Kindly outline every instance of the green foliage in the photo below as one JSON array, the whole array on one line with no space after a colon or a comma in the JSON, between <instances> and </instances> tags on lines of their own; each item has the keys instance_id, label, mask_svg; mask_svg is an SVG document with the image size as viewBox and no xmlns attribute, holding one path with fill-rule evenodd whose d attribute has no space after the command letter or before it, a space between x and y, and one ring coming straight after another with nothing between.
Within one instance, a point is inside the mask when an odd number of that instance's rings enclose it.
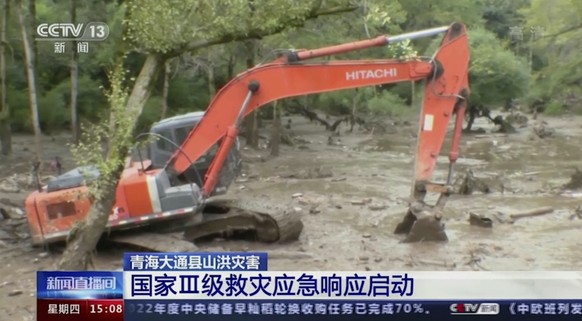
<instances>
[{"instance_id":1,"label":"green foliage","mask_svg":"<svg viewBox=\"0 0 582 321\"><path fill-rule=\"evenodd\" d=\"M272 50L284 48L315 48L369 38L384 34L392 35L449 24L454 21L464 22L470 27L472 104L500 105L510 98L519 98L527 92L527 102L546 102L549 114L580 103L582 59L578 49L582 36L582 14L582 1L570 0L545 1L541 0L438 0L432 1L410 0L318 0L296 1L291 6L287 0L200 0L171 0L167 1L131 0L127 2L80 2L76 18L79 22L106 21L110 27L110 37L106 42L90 43L90 53L79 56L79 115L82 121L95 123L103 120L110 110L100 87L110 87L105 70L111 67L123 46L119 46L125 10L129 8L129 34L125 42L138 50L127 58L125 66L135 76L144 62L143 51L164 52L181 49L187 44L209 45L208 41L234 39L246 35L287 28L283 33L261 38L258 62L268 62L275 58ZM53 42L37 42L37 76L40 119L44 131L67 129L70 122L70 44L65 55L55 54ZM11 108L12 128L15 132L31 130L24 55L16 19L10 19L8 30L10 49L7 62L8 98ZM210 100L206 68L189 64L182 57L170 83L167 116L206 108ZM235 60L235 74L246 69L244 58L246 53L240 44L233 42L191 52L191 60L203 59L214 67L214 74L218 88L229 80L229 61ZM426 51L431 42L433 50L441 39L440 35L434 41L429 39L407 42L341 55L333 59L407 58ZM376 88L359 89L355 98L358 113L382 111L385 106L400 104L395 97L411 99L410 83L401 83L385 87L394 97L384 97L385 91L376 96ZM354 90L322 94L316 107L331 113L351 112L354 102ZM36 1L37 22L67 22L70 2ZM160 117L162 81L159 81L139 121L140 130L144 130ZM352 6L360 6L356 11L306 20L313 12ZM523 27L525 39L519 43L506 44L511 27ZM573 29L559 36L535 39L530 43L528 28L539 26L546 36ZM530 81L528 60L534 73ZM417 85L416 96L423 92Z\"/></svg>"},{"instance_id":2,"label":"green foliage","mask_svg":"<svg viewBox=\"0 0 582 321\"><path fill-rule=\"evenodd\" d=\"M367 101L367 106L370 111L375 115L379 116L400 117L410 114L414 110L407 105L404 99L393 93L389 91L382 91Z\"/></svg>"},{"instance_id":3,"label":"green foliage","mask_svg":"<svg viewBox=\"0 0 582 321\"><path fill-rule=\"evenodd\" d=\"M7 95L8 105L10 106L11 128L14 131L31 131L32 127L30 113L28 92L20 90L10 86L7 91Z\"/></svg>"},{"instance_id":4,"label":"green foliage","mask_svg":"<svg viewBox=\"0 0 582 321\"><path fill-rule=\"evenodd\" d=\"M525 18L522 11L527 7L530 1L528 0L514 0L510 1L506 0L479 0L483 8L483 17L485 20L485 27L496 34L499 39L509 39L511 36L511 32L512 28L521 27L525 25Z\"/></svg>"},{"instance_id":5,"label":"green foliage","mask_svg":"<svg viewBox=\"0 0 582 321\"><path fill-rule=\"evenodd\" d=\"M320 9L322 2L317 0L309 0L297 2L292 5L286 0L256 0L252 2L245 0L171 0L162 2L154 0L134 0L128 2L131 18L128 22L129 36L135 45L146 50L163 53L180 48L193 41L202 41L224 37L235 38L246 36L250 33L266 33L281 29L282 26L301 25L309 15ZM345 6L349 5L349 1L335 1Z\"/></svg>"},{"instance_id":6,"label":"green foliage","mask_svg":"<svg viewBox=\"0 0 582 321\"><path fill-rule=\"evenodd\" d=\"M62 92L61 92L58 87L54 90L52 90L40 97L38 101L39 113L39 117L41 120L41 126L46 132L46 128L64 128L70 119L68 105Z\"/></svg>"},{"instance_id":7,"label":"green foliage","mask_svg":"<svg viewBox=\"0 0 582 321\"><path fill-rule=\"evenodd\" d=\"M564 106L560 103L558 101L552 100L554 101L551 101L546 105L544 110L544 114L552 116L562 114L564 111Z\"/></svg>"},{"instance_id":8,"label":"green foliage","mask_svg":"<svg viewBox=\"0 0 582 321\"><path fill-rule=\"evenodd\" d=\"M494 33L481 28L468 30L468 35L470 44L471 58L469 74L469 79L471 92L470 101L470 105L482 105L490 107L495 107L501 105L510 99L522 97L527 91L531 79L528 65L524 58L516 56L512 51L507 48L506 44L497 38ZM429 48L427 55L431 55L435 51L441 40L435 40Z\"/></svg>"},{"instance_id":9,"label":"green foliage","mask_svg":"<svg viewBox=\"0 0 582 321\"><path fill-rule=\"evenodd\" d=\"M318 99L316 108L318 108L331 115L343 115L350 114L351 112L353 102L354 90L343 90L341 91L332 92L328 93L320 94Z\"/></svg>"},{"instance_id":10,"label":"green foliage","mask_svg":"<svg viewBox=\"0 0 582 321\"><path fill-rule=\"evenodd\" d=\"M162 97L158 96L152 96L148 101L144 107L143 111L138 120L136 127L136 132L142 133L149 131L150 126L161 118L162 104Z\"/></svg>"},{"instance_id":11,"label":"green foliage","mask_svg":"<svg viewBox=\"0 0 582 321\"><path fill-rule=\"evenodd\" d=\"M471 26L479 26L483 24L482 11L483 7L480 3L473 0L435 0L431 1L415 0L399 0L399 1L408 14L407 27L412 29L425 28L429 28L441 25L446 25L456 21L463 22Z\"/></svg>"},{"instance_id":12,"label":"green foliage","mask_svg":"<svg viewBox=\"0 0 582 321\"><path fill-rule=\"evenodd\" d=\"M536 26L543 31L543 35L533 42L533 51L539 55L545 57L545 66L536 71L535 76L536 81L530 91L528 102L532 103L546 103L545 112L549 114L556 114L579 105L582 100L581 80L582 66L582 57L579 51L579 44L582 40L582 6L579 1L563 0L557 0L550 3L538 0L533 0L530 8L523 10L527 17L527 25Z\"/></svg>"},{"instance_id":13,"label":"green foliage","mask_svg":"<svg viewBox=\"0 0 582 321\"><path fill-rule=\"evenodd\" d=\"M168 104L170 107L170 113L174 114L199 110L205 110L209 103L211 98L209 94L207 80L199 75L192 77L179 76L171 80L168 95Z\"/></svg>"},{"instance_id":14,"label":"green foliage","mask_svg":"<svg viewBox=\"0 0 582 321\"><path fill-rule=\"evenodd\" d=\"M113 71L109 73L110 81L110 88L106 93L110 106L110 115L109 119L89 126L89 128L84 128L82 139L80 143L71 147L71 151L78 164L82 166L95 165L100 174L100 178L92 183L90 186L89 192L94 200L100 200L105 194L104 186L110 186L111 181L116 179L117 169L125 165L125 151L131 149L133 133L133 119L126 111L126 104L128 95L128 91L124 86L125 78L124 76L125 70L122 65L118 65Z\"/></svg>"}]
</instances>

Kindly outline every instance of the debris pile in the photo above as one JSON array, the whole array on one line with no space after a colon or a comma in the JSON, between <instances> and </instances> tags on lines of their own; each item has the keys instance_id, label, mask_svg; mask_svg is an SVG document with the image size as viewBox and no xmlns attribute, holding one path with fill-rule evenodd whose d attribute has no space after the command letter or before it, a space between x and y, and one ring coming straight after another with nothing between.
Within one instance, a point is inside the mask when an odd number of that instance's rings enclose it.
<instances>
[{"instance_id":1,"label":"debris pile","mask_svg":"<svg viewBox=\"0 0 582 321\"><path fill-rule=\"evenodd\" d=\"M483 180L476 177L475 176L472 170L468 169L465 174L457 178L456 182L454 184L454 190L455 194L466 195L470 195L476 192L480 192L484 194L490 193L491 189L488 184L483 181Z\"/></svg>"},{"instance_id":2,"label":"debris pile","mask_svg":"<svg viewBox=\"0 0 582 321\"><path fill-rule=\"evenodd\" d=\"M549 128L547 122L543 121L542 121L533 126L533 130L534 134L540 138L546 138L554 136L555 132L554 128Z\"/></svg>"},{"instance_id":3,"label":"debris pile","mask_svg":"<svg viewBox=\"0 0 582 321\"><path fill-rule=\"evenodd\" d=\"M505 121L519 128L527 127L528 121L528 117L518 112L514 112L507 116L506 115Z\"/></svg>"},{"instance_id":4,"label":"debris pile","mask_svg":"<svg viewBox=\"0 0 582 321\"><path fill-rule=\"evenodd\" d=\"M20 174L14 174L10 176L3 178L0 182L0 192L5 193L19 193L24 190L28 190L35 187L34 179L32 175ZM49 181L55 177L53 176L46 176L40 177L40 181L41 185L45 184Z\"/></svg>"},{"instance_id":5,"label":"debris pile","mask_svg":"<svg viewBox=\"0 0 582 321\"><path fill-rule=\"evenodd\" d=\"M25 213L21 208L14 206L7 200L2 199L0 202L0 248L5 246L7 242L14 243L29 238L29 233Z\"/></svg>"},{"instance_id":6,"label":"debris pile","mask_svg":"<svg viewBox=\"0 0 582 321\"><path fill-rule=\"evenodd\" d=\"M563 188L567 190L574 190L581 189L582 187L582 172L579 168L575 168L575 172L571 175L570 181L568 183L564 184Z\"/></svg>"}]
</instances>

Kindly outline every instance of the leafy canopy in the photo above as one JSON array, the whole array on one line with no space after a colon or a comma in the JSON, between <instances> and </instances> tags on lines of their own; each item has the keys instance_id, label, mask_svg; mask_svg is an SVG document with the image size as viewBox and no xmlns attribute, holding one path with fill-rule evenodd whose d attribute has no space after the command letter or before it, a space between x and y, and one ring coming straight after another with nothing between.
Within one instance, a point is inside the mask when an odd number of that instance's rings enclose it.
<instances>
[{"instance_id":1,"label":"leafy canopy","mask_svg":"<svg viewBox=\"0 0 582 321\"><path fill-rule=\"evenodd\" d=\"M525 94L529 85L530 77L529 67L525 59L517 56L500 40L491 32L481 28L475 28L468 31L471 59L470 63L469 78L471 94L469 101L472 105L479 105L492 106L502 104L508 100L514 98L518 98ZM435 40L430 46L426 55L432 55L439 45L441 40Z\"/></svg>"}]
</instances>

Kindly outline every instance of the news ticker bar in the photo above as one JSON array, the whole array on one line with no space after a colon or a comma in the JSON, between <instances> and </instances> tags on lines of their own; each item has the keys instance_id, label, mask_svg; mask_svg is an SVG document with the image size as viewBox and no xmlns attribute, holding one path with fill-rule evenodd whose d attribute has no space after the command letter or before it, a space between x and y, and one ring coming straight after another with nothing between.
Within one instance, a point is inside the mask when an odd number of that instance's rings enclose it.
<instances>
[{"instance_id":1,"label":"news ticker bar","mask_svg":"<svg viewBox=\"0 0 582 321\"><path fill-rule=\"evenodd\" d=\"M358 319L375 320L404 320L408 321L439 320L450 320L454 318L482 320L487 316L486 320L510 321L515 320L541 321L550 320L582 320L582 300L530 300L487 302L481 301L366 301L340 300L331 301L297 300L257 300L249 301L225 300L178 300L170 302L154 300L92 300L52 299L50 300L38 300L37 307L38 321L57 321L78 320L99 321L104 319L116 321L167 321L216 320L263 320L267 318L290 320L321 320L332 319L337 321Z\"/></svg>"},{"instance_id":2,"label":"news ticker bar","mask_svg":"<svg viewBox=\"0 0 582 321\"><path fill-rule=\"evenodd\" d=\"M516 320L541 321L582 319L582 300L576 301L567 300L557 301L502 301L494 302L472 301L355 301L339 300L335 301L291 300L257 300L249 302L230 300L184 300L172 302L145 300L125 300L125 321L169 321L212 320L263 320L267 319L282 320L323 320L332 319L337 321L358 319L375 320L404 320L409 321L466 319L507 321Z\"/></svg>"}]
</instances>

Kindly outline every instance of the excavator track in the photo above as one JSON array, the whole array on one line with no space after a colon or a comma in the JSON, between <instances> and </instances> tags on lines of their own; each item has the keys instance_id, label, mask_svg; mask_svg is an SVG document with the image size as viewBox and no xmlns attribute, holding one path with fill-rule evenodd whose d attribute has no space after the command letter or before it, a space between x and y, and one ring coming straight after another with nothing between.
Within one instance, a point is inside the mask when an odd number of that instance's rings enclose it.
<instances>
[{"instance_id":1,"label":"excavator track","mask_svg":"<svg viewBox=\"0 0 582 321\"><path fill-rule=\"evenodd\" d=\"M190 252L198 250L194 242L200 239L214 236L231 237L239 233L244 233L248 236L252 236L253 240L266 243L284 243L294 241L298 239L303 229L303 224L298 213L287 207L276 205L268 205L268 202L248 201L221 198L209 201L202 212L194 215L187 221L173 221L167 222L166 226L155 232L134 232L127 234L111 235L108 240L116 244L127 245L150 251L163 252Z\"/></svg>"},{"instance_id":2,"label":"excavator track","mask_svg":"<svg viewBox=\"0 0 582 321\"><path fill-rule=\"evenodd\" d=\"M217 199L208 203L206 209L211 208L204 212L202 221L192 226L186 228L184 232L184 239L189 240L194 240L211 235L222 234L228 236L241 231L250 231L254 232L257 241L269 243L283 243L297 240L303 228L303 224L300 219L299 214L288 208L280 206L269 206L267 202L247 201L235 199ZM212 212L219 212L217 215Z\"/></svg>"}]
</instances>

